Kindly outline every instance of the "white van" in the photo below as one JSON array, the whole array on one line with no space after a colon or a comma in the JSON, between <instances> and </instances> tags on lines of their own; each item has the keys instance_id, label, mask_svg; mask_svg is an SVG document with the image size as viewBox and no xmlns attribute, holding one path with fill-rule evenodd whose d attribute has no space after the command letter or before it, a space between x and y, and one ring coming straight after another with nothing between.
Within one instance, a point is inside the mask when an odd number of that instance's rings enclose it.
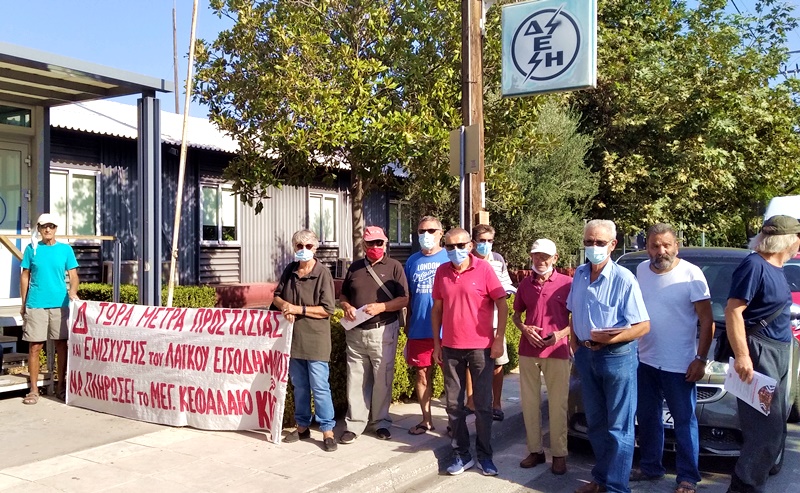
<instances>
[{"instance_id":1,"label":"white van","mask_svg":"<svg viewBox=\"0 0 800 493\"><path fill-rule=\"evenodd\" d=\"M791 195L789 196L779 196L771 199L764 215L764 220L776 215L788 215L800 219L800 195Z\"/></svg>"}]
</instances>

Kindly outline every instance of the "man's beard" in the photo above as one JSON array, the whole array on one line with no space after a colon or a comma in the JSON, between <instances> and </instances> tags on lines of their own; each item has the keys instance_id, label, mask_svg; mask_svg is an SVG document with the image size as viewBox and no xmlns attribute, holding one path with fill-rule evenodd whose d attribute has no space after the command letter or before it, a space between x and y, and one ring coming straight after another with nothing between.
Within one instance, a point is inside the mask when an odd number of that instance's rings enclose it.
<instances>
[{"instance_id":1,"label":"man's beard","mask_svg":"<svg viewBox=\"0 0 800 493\"><path fill-rule=\"evenodd\" d=\"M675 257L667 255L658 256L654 259L650 261L656 269L660 270L664 270L670 267L674 261Z\"/></svg>"}]
</instances>

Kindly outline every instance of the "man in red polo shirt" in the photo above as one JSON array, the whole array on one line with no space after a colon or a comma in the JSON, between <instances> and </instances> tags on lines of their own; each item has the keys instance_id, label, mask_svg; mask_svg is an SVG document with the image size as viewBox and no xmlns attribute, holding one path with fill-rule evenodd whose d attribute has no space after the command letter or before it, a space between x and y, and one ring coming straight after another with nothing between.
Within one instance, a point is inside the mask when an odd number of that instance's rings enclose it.
<instances>
[{"instance_id":1,"label":"man in red polo shirt","mask_svg":"<svg viewBox=\"0 0 800 493\"><path fill-rule=\"evenodd\" d=\"M556 475L566 474L567 436L567 409L570 367L569 354L569 312L565 304L572 284L572 278L554 271L554 267L558 257L555 244L550 239L540 239L533 243L530 253L533 275L527 277L520 283L514 302L513 322L521 331L519 354L521 400L529 454L519 465L525 469L547 462L542 445L541 416L541 377L543 373L547 389L550 421L550 442L552 457L551 471ZM525 323L521 321L525 312Z\"/></svg>"},{"instance_id":2,"label":"man in red polo shirt","mask_svg":"<svg viewBox=\"0 0 800 493\"><path fill-rule=\"evenodd\" d=\"M466 425L464 401L467 369L472 376L476 421L476 447L478 467L485 475L496 475L498 471L492 461L491 435L492 419L492 383L494 359L502 355L508 309L505 300L506 292L489 263L470 254L473 246L470 235L465 229L453 228L445 236L445 249L450 261L437 269L433 286L432 333L434 341L434 359L443 366L446 397L446 406L453 438L454 454L447 472L452 475L459 474L476 464L470 453L469 433ZM495 306L498 313L497 331L495 335L493 321Z\"/></svg>"}]
</instances>

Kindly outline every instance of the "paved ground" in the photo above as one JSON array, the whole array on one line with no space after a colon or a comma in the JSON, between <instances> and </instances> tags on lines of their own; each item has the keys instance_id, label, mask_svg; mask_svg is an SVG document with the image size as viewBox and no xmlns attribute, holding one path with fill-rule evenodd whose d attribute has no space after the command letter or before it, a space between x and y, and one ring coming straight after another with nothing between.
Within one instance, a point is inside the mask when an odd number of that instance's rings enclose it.
<instances>
[{"instance_id":1,"label":"paved ground","mask_svg":"<svg viewBox=\"0 0 800 493\"><path fill-rule=\"evenodd\" d=\"M508 375L504 388L505 421L493 426L493 441L500 477L487 478L472 470L454 478L439 472L450 456L450 442L445 436L446 420L441 401L434 404L435 433L411 437L406 430L418 422L420 412L416 403L392 405L394 439L384 442L368 434L330 454L322 449L321 433L312 429L312 441L277 445L267 441L265 432L212 432L186 428L174 428L139 422L68 406L44 396L35 407L21 405L21 395L0 397L0 419L3 425L3 459L0 465L0 492L136 492L140 491L199 492L387 492L531 492L568 493L588 479L593 459L590 448L581 442L571 444L568 475L557 477L549 473L549 465L523 471L516 464L527 454L518 396L518 375ZM791 425L784 471L769 482L770 491L799 491L796 485L800 477L800 426ZM705 493L724 493L732 460L703 459L704 479L698 491ZM675 476L668 476L664 481L632 484L634 493L673 492Z\"/></svg>"}]
</instances>

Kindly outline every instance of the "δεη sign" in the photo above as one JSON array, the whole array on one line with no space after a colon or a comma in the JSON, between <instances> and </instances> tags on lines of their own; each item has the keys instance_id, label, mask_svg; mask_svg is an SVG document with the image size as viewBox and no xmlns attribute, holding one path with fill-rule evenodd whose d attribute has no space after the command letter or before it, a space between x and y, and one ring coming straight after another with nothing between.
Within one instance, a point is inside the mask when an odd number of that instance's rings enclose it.
<instances>
[{"instance_id":1,"label":"\u03b4\u03b5\u03b7 sign","mask_svg":"<svg viewBox=\"0 0 800 493\"><path fill-rule=\"evenodd\" d=\"M538 93L574 90L596 86L596 0L540 0L503 6L502 14L502 96L516 96Z\"/></svg>"}]
</instances>

